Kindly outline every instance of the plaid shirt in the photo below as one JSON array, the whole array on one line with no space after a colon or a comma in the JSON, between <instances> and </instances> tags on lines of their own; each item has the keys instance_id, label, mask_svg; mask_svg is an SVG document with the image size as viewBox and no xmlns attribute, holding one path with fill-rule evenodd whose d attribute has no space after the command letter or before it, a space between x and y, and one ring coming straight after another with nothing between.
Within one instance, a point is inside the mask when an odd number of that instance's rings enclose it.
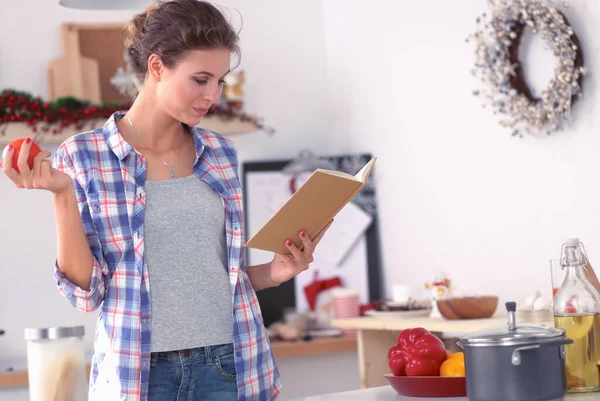
<instances>
[{"instance_id":1,"label":"plaid shirt","mask_svg":"<svg viewBox=\"0 0 600 401\"><path fill-rule=\"evenodd\" d=\"M56 264L54 275L61 293L78 309L88 312L100 309L96 326L90 383L90 401L145 401L147 397L150 367L151 313L148 270L144 260L144 226L146 161L120 136L116 123L126 112L117 112L110 117L103 128L76 135L66 140L55 153L54 164L57 169L70 175L73 179L80 213L90 247L95 258L89 292L66 280ZM231 141L213 132L193 127L192 131L197 154L193 170L196 176L211 185L223 198L229 273L234 321L234 348L237 374L238 400L274 400L279 393L281 382L264 325L255 291L245 270L243 262L243 243L242 192L238 174L238 164L236 151Z\"/></svg>"}]
</instances>

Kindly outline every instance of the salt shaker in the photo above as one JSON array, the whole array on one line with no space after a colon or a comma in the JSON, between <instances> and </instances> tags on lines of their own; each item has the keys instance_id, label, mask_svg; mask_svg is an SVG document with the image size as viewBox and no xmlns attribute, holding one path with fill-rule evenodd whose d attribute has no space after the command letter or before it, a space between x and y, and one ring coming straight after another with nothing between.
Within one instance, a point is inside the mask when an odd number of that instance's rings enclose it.
<instances>
[{"instance_id":1,"label":"salt shaker","mask_svg":"<svg viewBox=\"0 0 600 401\"><path fill-rule=\"evenodd\" d=\"M88 382L86 368L84 338L85 331L83 326L74 326L72 327L35 328L25 329L25 339L27 343L27 359L30 401L88 401Z\"/></svg>"}]
</instances>

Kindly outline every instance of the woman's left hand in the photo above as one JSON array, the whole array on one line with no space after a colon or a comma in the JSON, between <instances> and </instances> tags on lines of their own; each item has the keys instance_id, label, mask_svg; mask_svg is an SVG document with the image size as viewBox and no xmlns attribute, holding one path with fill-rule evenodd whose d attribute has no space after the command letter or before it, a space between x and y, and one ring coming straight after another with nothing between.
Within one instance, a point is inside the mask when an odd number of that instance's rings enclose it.
<instances>
[{"instance_id":1,"label":"woman's left hand","mask_svg":"<svg viewBox=\"0 0 600 401\"><path fill-rule=\"evenodd\" d=\"M302 250L297 247L289 240L285 244L290 253L288 254L276 254L271 264L271 278L277 286L287 281L309 268L309 264L313 262L313 254L316 247L329 227L333 222L333 218L317 235L312 241L305 232L302 231L298 234L303 245Z\"/></svg>"}]
</instances>

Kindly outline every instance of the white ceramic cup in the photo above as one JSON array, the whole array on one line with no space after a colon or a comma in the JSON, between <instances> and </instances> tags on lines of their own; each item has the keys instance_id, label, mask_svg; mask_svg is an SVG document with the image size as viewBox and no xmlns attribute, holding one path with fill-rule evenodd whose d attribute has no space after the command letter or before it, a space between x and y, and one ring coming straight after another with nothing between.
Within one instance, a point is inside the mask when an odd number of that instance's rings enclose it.
<instances>
[{"instance_id":1,"label":"white ceramic cup","mask_svg":"<svg viewBox=\"0 0 600 401\"><path fill-rule=\"evenodd\" d=\"M403 284L399 284L392 287L392 300L397 303L403 303L407 302L411 299L415 299L417 293L416 288L412 285Z\"/></svg>"}]
</instances>

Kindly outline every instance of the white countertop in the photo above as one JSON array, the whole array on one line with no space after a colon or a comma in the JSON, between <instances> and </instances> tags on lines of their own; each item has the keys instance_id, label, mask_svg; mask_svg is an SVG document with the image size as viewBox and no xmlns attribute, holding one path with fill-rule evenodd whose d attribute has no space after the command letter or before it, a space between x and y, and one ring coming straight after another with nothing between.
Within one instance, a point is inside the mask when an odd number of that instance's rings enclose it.
<instances>
[{"instance_id":1,"label":"white countertop","mask_svg":"<svg viewBox=\"0 0 600 401\"><path fill-rule=\"evenodd\" d=\"M469 401L466 397L430 398L420 398L399 396L391 386L384 386L367 389L309 397L297 399L292 401ZM565 397L564 401L600 401L600 392L585 394L569 394Z\"/></svg>"},{"instance_id":2,"label":"white countertop","mask_svg":"<svg viewBox=\"0 0 600 401\"><path fill-rule=\"evenodd\" d=\"M411 400L418 401L444 401L448 400L457 401L467 401L467 397L441 398L419 398L405 397L398 395L394 389L391 386L387 385L381 387L337 393L315 396L297 399L292 401L407 401Z\"/></svg>"}]
</instances>

